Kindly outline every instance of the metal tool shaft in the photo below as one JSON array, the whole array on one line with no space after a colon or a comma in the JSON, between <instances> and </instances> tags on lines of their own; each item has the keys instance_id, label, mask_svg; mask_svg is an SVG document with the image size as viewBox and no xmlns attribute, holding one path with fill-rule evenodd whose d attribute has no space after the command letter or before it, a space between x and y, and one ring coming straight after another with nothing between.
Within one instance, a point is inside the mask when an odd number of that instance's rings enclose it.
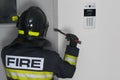
<instances>
[{"instance_id":1,"label":"metal tool shaft","mask_svg":"<svg viewBox=\"0 0 120 80\"><path fill-rule=\"evenodd\" d=\"M56 28L54 28L54 31L60 32L62 34L66 36L66 34L60 30Z\"/></svg>"},{"instance_id":2,"label":"metal tool shaft","mask_svg":"<svg viewBox=\"0 0 120 80\"><path fill-rule=\"evenodd\" d=\"M54 31L59 32L62 34L66 36L66 33L65 33L60 30L56 28L54 28ZM81 43L81 41L77 40L75 42L79 43L80 45Z\"/></svg>"}]
</instances>

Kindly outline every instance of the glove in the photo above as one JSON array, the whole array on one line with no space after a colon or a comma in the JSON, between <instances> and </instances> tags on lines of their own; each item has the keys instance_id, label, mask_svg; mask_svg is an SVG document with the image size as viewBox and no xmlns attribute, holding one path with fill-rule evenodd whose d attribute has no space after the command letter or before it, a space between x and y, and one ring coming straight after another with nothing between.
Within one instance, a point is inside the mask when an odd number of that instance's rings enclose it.
<instances>
[{"instance_id":1,"label":"glove","mask_svg":"<svg viewBox=\"0 0 120 80\"><path fill-rule=\"evenodd\" d=\"M66 34L66 39L71 42L70 43L69 45L72 47L76 47L79 40L77 36L73 34Z\"/></svg>"}]
</instances>

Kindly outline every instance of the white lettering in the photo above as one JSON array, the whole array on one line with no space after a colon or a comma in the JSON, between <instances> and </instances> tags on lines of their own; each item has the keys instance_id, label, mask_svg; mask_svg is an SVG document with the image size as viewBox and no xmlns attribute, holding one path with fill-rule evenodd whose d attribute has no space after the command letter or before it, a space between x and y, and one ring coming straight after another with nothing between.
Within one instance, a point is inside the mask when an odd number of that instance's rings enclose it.
<instances>
[{"instance_id":1,"label":"white lettering","mask_svg":"<svg viewBox=\"0 0 120 80\"><path fill-rule=\"evenodd\" d=\"M14 56L6 55L6 67L10 68L23 69L37 70L43 70L43 69L44 65L43 67L44 63L44 58L28 57L16 56Z\"/></svg>"}]
</instances>

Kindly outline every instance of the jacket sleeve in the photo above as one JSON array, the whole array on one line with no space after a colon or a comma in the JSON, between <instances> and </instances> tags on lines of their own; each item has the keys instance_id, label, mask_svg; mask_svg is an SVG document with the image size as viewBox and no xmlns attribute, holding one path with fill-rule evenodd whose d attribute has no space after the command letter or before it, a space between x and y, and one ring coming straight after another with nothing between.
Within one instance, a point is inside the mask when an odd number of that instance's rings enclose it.
<instances>
[{"instance_id":1,"label":"jacket sleeve","mask_svg":"<svg viewBox=\"0 0 120 80\"><path fill-rule=\"evenodd\" d=\"M79 49L75 47L67 46L65 53L64 59L61 59L59 55L56 55L56 61L57 59L56 63L57 62L55 69L55 74L57 77L64 78L72 78L74 74L76 68L77 58L79 53Z\"/></svg>"}]
</instances>

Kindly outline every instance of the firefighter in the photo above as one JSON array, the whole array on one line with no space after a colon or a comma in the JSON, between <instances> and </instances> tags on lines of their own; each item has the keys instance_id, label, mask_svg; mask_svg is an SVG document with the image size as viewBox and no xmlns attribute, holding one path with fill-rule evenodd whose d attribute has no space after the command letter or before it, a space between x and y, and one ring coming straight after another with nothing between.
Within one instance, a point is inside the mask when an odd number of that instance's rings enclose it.
<instances>
[{"instance_id":1,"label":"firefighter","mask_svg":"<svg viewBox=\"0 0 120 80\"><path fill-rule=\"evenodd\" d=\"M22 13L17 23L18 32L18 36L12 43L7 46L3 48L1 53L2 55L2 60L5 70L7 78L7 80L53 80L53 76L56 75L57 77L64 78L72 78L74 74L76 68L76 64L79 52L79 50L77 47L77 43L73 41L75 40L73 39L77 39L78 41L78 37L72 34L68 34L66 35L66 39L70 41L70 43L66 48L64 59L61 59L61 58L57 52L53 51L44 48L50 43L48 40L45 39L45 38L48 27L49 26L47 20L45 13L38 7L36 7L32 6Z\"/></svg>"}]
</instances>

